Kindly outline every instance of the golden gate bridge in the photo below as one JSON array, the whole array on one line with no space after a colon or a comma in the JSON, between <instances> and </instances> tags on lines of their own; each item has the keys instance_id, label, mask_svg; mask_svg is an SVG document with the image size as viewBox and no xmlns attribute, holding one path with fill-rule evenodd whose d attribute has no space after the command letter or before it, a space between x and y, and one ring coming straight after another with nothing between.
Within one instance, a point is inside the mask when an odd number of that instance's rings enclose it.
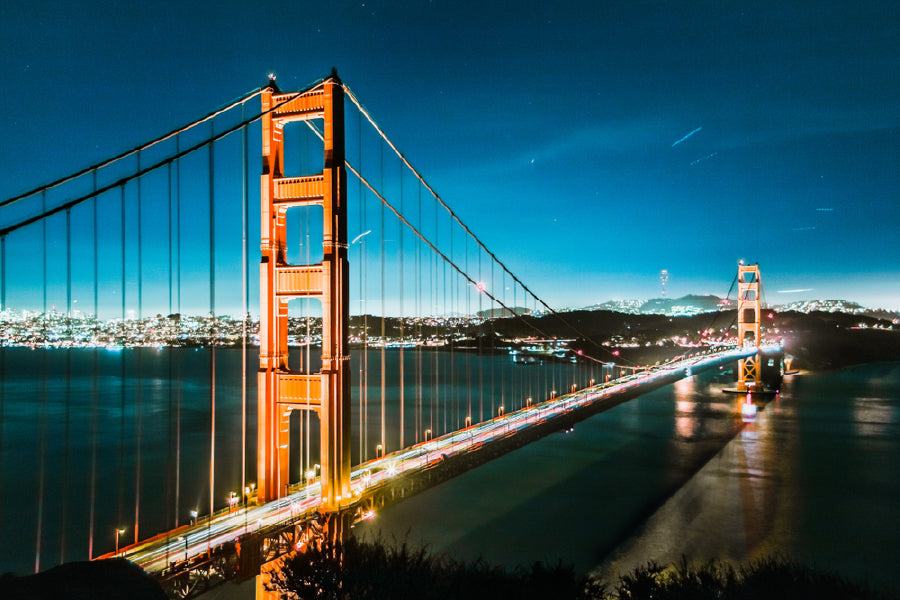
<instances>
[{"instance_id":1,"label":"golden gate bridge","mask_svg":"<svg viewBox=\"0 0 900 600\"><path fill-rule=\"evenodd\" d=\"M123 556L160 577L174 596L189 597L217 579L254 577L277 563L275 559L323 536L339 537L357 519L369 518L379 507L648 389L698 370L741 358L739 391L759 386L759 272L741 271L740 338L745 344L697 354L650 368L613 360L604 347L547 305L480 240L397 148L346 84L334 73L298 92L279 91L274 79L195 121L108 160L0 202L0 307L4 326L0 356L0 482L18 498L0 504L0 557L34 542L34 572L64 561ZM554 338L544 329L553 321L578 347L561 348L538 366L517 366L509 355L532 341ZM251 182L251 156L262 157L260 183ZM21 364L33 365L32 373L15 373Z\"/></svg>"}]
</instances>

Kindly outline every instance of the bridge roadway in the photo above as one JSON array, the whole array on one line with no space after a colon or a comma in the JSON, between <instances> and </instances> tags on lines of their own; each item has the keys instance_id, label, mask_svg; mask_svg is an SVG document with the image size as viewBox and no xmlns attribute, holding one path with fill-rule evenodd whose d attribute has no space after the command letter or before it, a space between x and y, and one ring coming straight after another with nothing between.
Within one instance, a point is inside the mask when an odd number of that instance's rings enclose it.
<instances>
[{"instance_id":1,"label":"bridge roadway","mask_svg":"<svg viewBox=\"0 0 900 600\"><path fill-rule=\"evenodd\" d=\"M689 357L550 399L443 436L429 440L360 465L351 474L351 485L354 496L346 502L346 507L351 508L372 491L402 474L428 469L448 457L472 453L535 425L545 423L603 400L652 387L665 379L670 381L753 354L755 350L751 348L725 350ZM284 522L314 518L321 500L319 483L314 482L278 500L261 505L243 507L223 512L189 527L185 526L120 550L119 555L139 565L150 573L160 573L174 563L183 563L225 543L237 540L240 536ZM112 553L98 558L111 558Z\"/></svg>"}]
</instances>

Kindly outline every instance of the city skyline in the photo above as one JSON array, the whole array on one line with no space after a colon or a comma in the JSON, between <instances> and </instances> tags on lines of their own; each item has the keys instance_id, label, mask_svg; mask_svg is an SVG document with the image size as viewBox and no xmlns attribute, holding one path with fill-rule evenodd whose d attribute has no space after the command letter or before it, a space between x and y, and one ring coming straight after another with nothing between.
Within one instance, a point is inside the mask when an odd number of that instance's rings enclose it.
<instances>
[{"instance_id":1,"label":"city skyline","mask_svg":"<svg viewBox=\"0 0 900 600\"><path fill-rule=\"evenodd\" d=\"M365 1L304 7L285 3L262 15L237 2L223 2L207 13L185 6L145 6L113 11L100 1L76 6L13 2L4 7L2 72L4 122L0 124L0 195L3 199L104 159L179 126L263 83L270 71L284 90L298 89L335 68L426 179L499 258L554 308L586 306L611 299L659 297L659 271L668 270L667 295L726 294L738 260L759 262L771 305L807 298L846 299L874 308L900 309L900 268L897 263L900 93L896 72L898 7L888 2L740 6L705 3L666 7L632 4L625 6L408 2L385 5Z\"/></svg>"}]
</instances>

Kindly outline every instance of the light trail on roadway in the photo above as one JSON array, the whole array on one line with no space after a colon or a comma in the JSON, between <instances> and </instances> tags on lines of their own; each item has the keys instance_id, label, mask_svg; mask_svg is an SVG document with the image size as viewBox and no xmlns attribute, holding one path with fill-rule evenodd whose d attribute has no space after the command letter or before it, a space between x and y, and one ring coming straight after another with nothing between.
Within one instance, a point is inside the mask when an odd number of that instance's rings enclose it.
<instances>
[{"instance_id":1,"label":"light trail on roadway","mask_svg":"<svg viewBox=\"0 0 900 600\"><path fill-rule=\"evenodd\" d=\"M352 497L342 507L350 508L371 489L405 473L420 471L436 465L446 458L475 451L487 444L620 393L650 384L684 371L684 376L690 376L692 369L700 370L756 353L756 348L738 348L686 358L643 370L513 411L364 463L351 472ZM320 483L314 481L280 499L262 505L239 507L188 527L181 528L119 551L118 556L123 557L152 573L159 573L173 565L194 559L225 543L237 541L242 535L292 520L312 519L322 501ZM109 554L98 558L110 558L116 554Z\"/></svg>"}]
</instances>

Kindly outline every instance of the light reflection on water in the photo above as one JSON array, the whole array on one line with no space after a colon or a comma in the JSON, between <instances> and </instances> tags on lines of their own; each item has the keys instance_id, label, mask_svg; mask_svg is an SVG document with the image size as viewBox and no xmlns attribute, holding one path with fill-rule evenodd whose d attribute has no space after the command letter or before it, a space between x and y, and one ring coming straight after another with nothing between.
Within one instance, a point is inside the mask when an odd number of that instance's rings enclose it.
<instances>
[{"instance_id":1,"label":"light reflection on water","mask_svg":"<svg viewBox=\"0 0 900 600\"><path fill-rule=\"evenodd\" d=\"M379 513L364 531L428 543L430 549L460 558L482 557L493 563L527 564L535 560L571 562L580 572L594 569L608 578L650 561L671 562L719 559L741 562L776 554L815 564L855 579L864 579L895 593L900 590L890 578L900 551L900 477L900 429L897 422L900 393L900 365L866 365L835 372L794 376L751 424L741 423L743 397L721 394L732 382L705 373L648 394L578 424L571 435L554 434Z\"/></svg>"},{"instance_id":2,"label":"light reflection on water","mask_svg":"<svg viewBox=\"0 0 900 600\"><path fill-rule=\"evenodd\" d=\"M853 398L854 422L856 433L861 436L878 436L886 434L891 426L897 423L897 407L890 397L864 396Z\"/></svg>"},{"instance_id":3,"label":"light reflection on water","mask_svg":"<svg viewBox=\"0 0 900 600\"><path fill-rule=\"evenodd\" d=\"M690 376L673 383L673 389L675 393L676 417L676 429L679 436L689 439L693 437L697 430L697 423L692 414L694 412L695 404L693 397L695 392L694 385L694 376Z\"/></svg>"},{"instance_id":4,"label":"light reflection on water","mask_svg":"<svg viewBox=\"0 0 900 600\"><path fill-rule=\"evenodd\" d=\"M33 571L40 530L41 568L49 568L59 561L87 559L91 529L94 534L94 555L114 550L115 530L126 526L128 543L186 523L191 510L209 512L211 405L211 351L202 348L101 350L4 347L0 349L0 560L0 571ZM460 427L468 416L476 423L497 413L499 404L509 411L521 408L529 397L539 402L558 386L583 385L608 373L595 363L576 364L551 361L528 367L516 366L506 354L480 355L464 351L368 350L368 381L361 382L362 351L351 351L351 444L354 463L373 457L382 443L389 452L423 438L426 429L438 435ZM256 377L248 377L246 435L242 436L242 352L224 348L216 351L215 504L222 508L230 494L255 480ZM292 420L291 475L294 482L318 460L318 442L308 431L318 431L318 418L298 410ZM241 481L242 437L247 440L246 481ZM302 348L291 349L292 365L301 361ZM257 361L255 349L249 350L248 365ZM382 364L388 380L381 386ZM316 350L306 360L318 361Z\"/></svg>"},{"instance_id":5,"label":"light reflection on water","mask_svg":"<svg viewBox=\"0 0 900 600\"><path fill-rule=\"evenodd\" d=\"M799 376L787 381L780 396L759 413L755 422L749 424L597 567L596 572L609 579L652 560L662 563L679 562L683 556L696 562L715 559L740 562L778 554L814 564L895 594L900 587L892 578L900 544L900 526L894 515L900 506L900 429L897 424L900 401L900 379L881 376L885 370L896 373L897 365L864 365L835 372Z\"/></svg>"}]
</instances>

